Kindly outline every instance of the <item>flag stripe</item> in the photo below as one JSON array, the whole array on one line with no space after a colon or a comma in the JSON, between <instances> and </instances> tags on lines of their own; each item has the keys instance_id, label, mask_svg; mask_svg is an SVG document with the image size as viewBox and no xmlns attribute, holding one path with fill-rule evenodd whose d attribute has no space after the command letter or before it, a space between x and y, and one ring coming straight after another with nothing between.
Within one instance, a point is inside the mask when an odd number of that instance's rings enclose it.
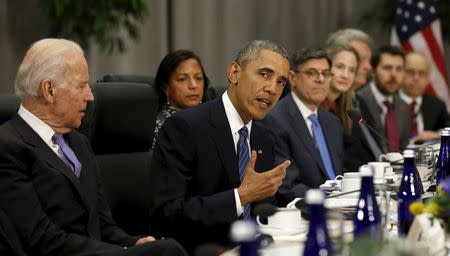
<instances>
[{"instance_id":1,"label":"flag stripe","mask_svg":"<svg viewBox=\"0 0 450 256\"><path fill-rule=\"evenodd\" d=\"M450 100L449 89L445 80L442 75L438 70L438 68L433 60L432 54L426 41L422 33L417 33L411 37L408 41L411 46L412 50L415 51L420 52L425 55L429 63L430 67L430 80L436 96L437 96L447 104L447 106L450 106Z\"/></svg>"},{"instance_id":2,"label":"flag stripe","mask_svg":"<svg viewBox=\"0 0 450 256\"><path fill-rule=\"evenodd\" d=\"M427 43L429 49L433 57L433 59L439 71L445 80L446 84L448 82L446 74L445 64L442 52L441 53L439 45L436 41L436 39L430 27L431 26L427 26L422 32Z\"/></svg>"},{"instance_id":3,"label":"flag stripe","mask_svg":"<svg viewBox=\"0 0 450 256\"><path fill-rule=\"evenodd\" d=\"M408 40L404 42L403 42L402 46L405 51L408 52L413 51L411 44L409 40Z\"/></svg>"}]
</instances>

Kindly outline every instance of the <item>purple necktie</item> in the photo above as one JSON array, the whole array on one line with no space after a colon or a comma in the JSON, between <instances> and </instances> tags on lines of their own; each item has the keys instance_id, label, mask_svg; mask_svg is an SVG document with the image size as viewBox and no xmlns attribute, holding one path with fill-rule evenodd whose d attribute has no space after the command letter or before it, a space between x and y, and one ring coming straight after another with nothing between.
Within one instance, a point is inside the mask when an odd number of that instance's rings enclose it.
<instances>
[{"instance_id":1,"label":"purple necktie","mask_svg":"<svg viewBox=\"0 0 450 256\"><path fill-rule=\"evenodd\" d=\"M62 134L56 133L52 136L52 141L59 146L60 152L61 154L62 152L62 159L72 170L77 177L81 176L80 175L81 168L81 164L78 160L71 148L67 145L64 139Z\"/></svg>"}]
</instances>

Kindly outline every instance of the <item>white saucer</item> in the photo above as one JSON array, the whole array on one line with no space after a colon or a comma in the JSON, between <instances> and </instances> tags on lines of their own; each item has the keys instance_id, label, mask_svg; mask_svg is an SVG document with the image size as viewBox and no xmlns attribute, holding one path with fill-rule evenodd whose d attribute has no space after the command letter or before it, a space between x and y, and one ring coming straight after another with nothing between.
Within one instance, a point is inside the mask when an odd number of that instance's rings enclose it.
<instances>
[{"instance_id":1,"label":"white saucer","mask_svg":"<svg viewBox=\"0 0 450 256\"><path fill-rule=\"evenodd\" d=\"M292 235L301 234L299 233L305 232L307 227L298 229L284 229L276 228L265 226L259 226L259 229L261 233L266 234L273 236L281 236Z\"/></svg>"},{"instance_id":2,"label":"white saucer","mask_svg":"<svg viewBox=\"0 0 450 256\"><path fill-rule=\"evenodd\" d=\"M358 197L354 197L352 198L330 198L325 200L324 205L327 208L335 208L350 207L354 207L356 206L359 199Z\"/></svg>"}]
</instances>

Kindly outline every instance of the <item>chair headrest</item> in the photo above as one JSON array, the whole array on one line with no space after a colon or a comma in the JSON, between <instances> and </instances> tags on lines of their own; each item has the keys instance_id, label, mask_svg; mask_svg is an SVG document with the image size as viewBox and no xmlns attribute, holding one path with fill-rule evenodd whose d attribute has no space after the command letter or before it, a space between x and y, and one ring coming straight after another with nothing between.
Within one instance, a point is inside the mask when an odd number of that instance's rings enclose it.
<instances>
[{"instance_id":1,"label":"chair headrest","mask_svg":"<svg viewBox=\"0 0 450 256\"><path fill-rule=\"evenodd\" d=\"M142 83L147 84L153 86L155 78L151 76L137 75L108 75L110 74L103 76L103 82L123 82L138 83Z\"/></svg>"},{"instance_id":2,"label":"chair headrest","mask_svg":"<svg viewBox=\"0 0 450 256\"><path fill-rule=\"evenodd\" d=\"M151 146L153 137L158 105L158 100L157 95L152 87L145 84L120 82L97 82L92 85L92 89L95 99L88 106L80 131L89 137L95 154L109 154L118 153L141 152L147 151Z\"/></svg>"},{"instance_id":3,"label":"chair headrest","mask_svg":"<svg viewBox=\"0 0 450 256\"><path fill-rule=\"evenodd\" d=\"M13 94L0 94L0 124L2 124L10 119L18 110L20 106L20 99L17 95Z\"/></svg>"}]
</instances>

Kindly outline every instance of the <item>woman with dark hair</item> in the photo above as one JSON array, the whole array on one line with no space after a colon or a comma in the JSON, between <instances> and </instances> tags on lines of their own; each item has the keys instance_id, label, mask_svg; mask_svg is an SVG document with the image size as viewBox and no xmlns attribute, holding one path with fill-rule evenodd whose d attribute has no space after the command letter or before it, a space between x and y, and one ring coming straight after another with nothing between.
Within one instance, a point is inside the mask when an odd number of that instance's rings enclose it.
<instances>
[{"instance_id":1,"label":"woman with dark hair","mask_svg":"<svg viewBox=\"0 0 450 256\"><path fill-rule=\"evenodd\" d=\"M209 81L206 75L202 64L200 58L191 51L187 50L177 50L166 55L161 62L158 68L155 79L155 85L159 98L159 113L157 117L152 148L154 148L159 131L165 120L178 111L188 108L197 106L198 104L207 100L207 96L206 92L208 87Z\"/></svg>"}]
</instances>

